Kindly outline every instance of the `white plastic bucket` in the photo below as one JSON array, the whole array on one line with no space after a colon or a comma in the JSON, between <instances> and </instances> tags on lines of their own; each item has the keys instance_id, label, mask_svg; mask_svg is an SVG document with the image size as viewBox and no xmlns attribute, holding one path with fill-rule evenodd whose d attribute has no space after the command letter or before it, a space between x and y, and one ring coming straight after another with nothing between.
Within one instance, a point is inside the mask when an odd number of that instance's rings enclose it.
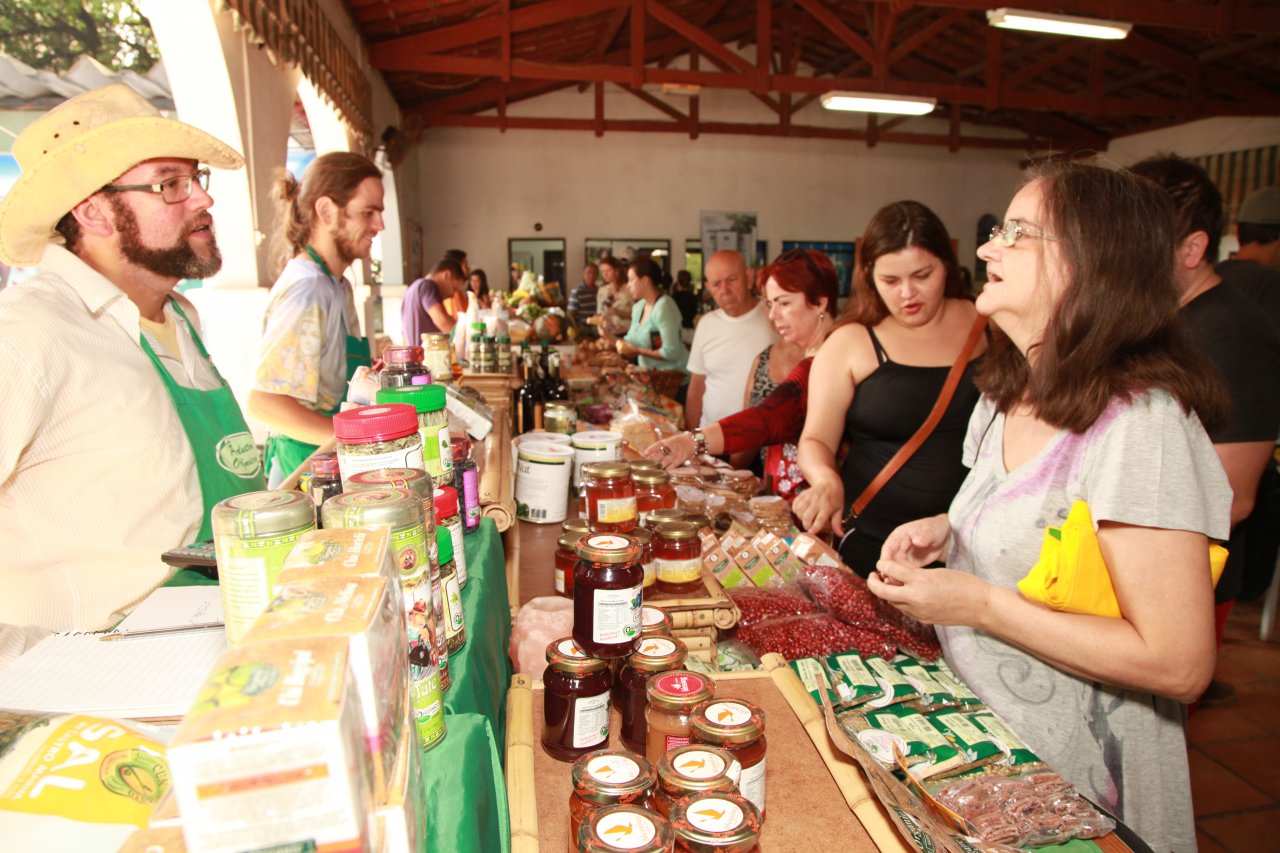
<instances>
[{"instance_id":1,"label":"white plastic bucket","mask_svg":"<svg viewBox=\"0 0 1280 853\"><path fill-rule=\"evenodd\" d=\"M538 524L559 523L567 517L568 491L575 451L570 447L544 442L524 442L518 447L516 456L515 495L517 518Z\"/></svg>"},{"instance_id":2,"label":"white plastic bucket","mask_svg":"<svg viewBox=\"0 0 1280 853\"><path fill-rule=\"evenodd\" d=\"M583 464L602 461L614 461L622 459L622 434L604 430L575 432L571 438L571 445L574 449L573 482L575 489L581 485L581 470Z\"/></svg>"}]
</instances>

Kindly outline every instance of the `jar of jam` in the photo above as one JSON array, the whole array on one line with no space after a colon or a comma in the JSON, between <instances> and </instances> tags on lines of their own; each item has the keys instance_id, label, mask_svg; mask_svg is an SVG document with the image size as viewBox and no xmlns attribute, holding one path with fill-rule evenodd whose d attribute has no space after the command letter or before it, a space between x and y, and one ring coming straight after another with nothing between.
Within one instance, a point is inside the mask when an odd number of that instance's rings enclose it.
<instances>
[{"instance_id":1,"label":"jar of jam","mask_svg":"<svg viewBox=\"0 0 1280 853\"><path fill-rule=\"evenodd\" d=\"M647 529L655 529L658 525L668 522L685 520L685 515L684 511L674 507L666 507L650 510L646 513L640 515L640 520Z\"/></svg>"},{"instance_id":2,"label":"jar of jam","mask_svg":"<svg viewBox=\"0 0 1280 853\"><path fill-rule=\"evenodd\" d=\"M670 813L670 823L675 836L674 853L753 853L757 852L761 826L760 816L753 803L738 794L713 792L696 794L674 803Z\"/></svg>"},{"instance_id":3,"label":"jar of jam","mask_svg":"<svg viewBox=\"0 0 1280 853\"><path fill-rule=\"evenodd\" d=\"M647 809L650 805L651 795L656 782L656 772L652 765L641 756L621 750L604 749L589 753L576 761L571 770L573 791L569 799L570 826L569 841L569 853L579 850L577 842L580 825L602 808L618 805L635 805Z\"/></svg>"},{"instance_id":4,"label":"jar of jam","mask_svg":"<svg viewBox=\"0 0 1280 853\"><path fill-rule=\"evenodd\" d=\"M572 761L607 744L609 733L609 703L612 674L606 661L587 655L571 637L565 637L549 644L546 651L548 666L544 673L544 722L541 738L543 749L556 760Z\"/></svg>"},{"instance_id":5,"label":"jar of jam","mask_svg":"<svg viewBox=\"0 0 1280 853\"><path fill-rule=\"evenodd\" d=\"M653 541L653 549L656 565L656 590L661 593L679 595L699 593L706 591L702 579L702 546L697 527L689 521L665 522L656 528L656 535Z\"/></svg>"},{"instance_id":6,"label":"jar of jam","mask_svg":"<svg viewBox=\"0 0 1280 853\"><path fill-rule=\"evenodd\" d=\"M730 773L733 760L728 752L720 748L697 744L680 747L670 751L657 763L657 783L653 799L655 810L664 817L668 817L675 802L693 794L706 793L735 793L737 789L736 783Z\"/></svg>"},{"instance_id":7,"label":"jar of jam","mask_svg":"<svg viewBox=\"0 0 1280 853\"><path fill-rule=\"evenodd\" d=\"M578 562L574 570L573 589L574 612L573 638L586 653L599 658L618 658L627 655L640 632L640 613L643 599L642 582L643 573L639 561L639 549L632 537L611 533L595 533L582 538L577 545Z\"/></svg>"},{"instance_id":8,"label":"jar of jam","mask_svg":"<svg viewBox=\"0 0 1280 853\"><path fill-rule=\"evenodd\" d=\"M633 643L633 651L619 671L613 690L614 703L620 714L620 738L627 748L639 753L646 752L647 723L645 713L648 702L646 685L654 675L683 667L688 653L684 642L670 637L655 636L640 638Z\"/></svg>"},{"instance_id":9,"label":"jar of jam","mask_svg":"<svg viewBox=\"0 0 1280 853\"><path fill-rule=\"evenodd\" d=\"M645 637L658 635L673 636L673 622L671 617L666 611L654 606L643 605L641 616L641 636Z\"/></svg>"},{"instance_id":10,"label":"jar of jam","mask_svg":"<svg viewBox=\"0 0 1280 853\"><path fill-rule=\"evenodd\" d=\"M627 533L634 529L638 524L635 486L631 478L629 465L624 462L593 462L582 465L584 490L586 497L588 519L593 531Z\"/></svg>"},{"instance_id":11,"label":"jar of jam","mask_svg":"<svg viewBox=\"0 0 1280 853\"><path fill-rule=\"evenodd\" d=\"M573 595L573 574L578 561L576 547L583 534L575 532L567 532L556 541L558 546L554 556L554 581L557 594L572 599Z\"/></svg>"},{"instance_id":12,"label":"jar of jam","mask_svg":"<svg viewBox=\"0 0 1280 853\"><path fill-rule=\"evenodd\" d=\"M704 743L720 747L730 752L739 766L738 791L756 806L763 822L765 817L766 759L765 717L763 711L752 703L738 699L714 699L695 706L691 715L692 739L694 743Z\"/></svg>"},{"instance_id":13,"label":"jar of jam","mask_svg":"<svg viewBox=\"0 0 1280 853\"><path fill-rule=\"evenodd\" d=\"M673 837L668 821L650 810L631 805L619 805L604 808L596 812L578 828L577 844L573 849L582 853L669 853L672 849Z\"/></svg>"},{"instance_id":14,"label":"jar of jam","mask_svg":"<svg viewBox=\"0 0 1280 853\"><path fill-rule=\"evenodd\" d=\"M636 540L641 550L640 561L643 573L643 588L648 589L654 586L656 579L656 562L653 552L652 543L653 535L651 531L637 526L629 535Z\"/></svg>"},{"instance_id":15,"label":"jar of jam","mask_svg":"<svg viewBox=\"0 0 1280 853\"><path fill-rule=\"evenodd\" d=\"M655 509L675 507L676 502L676 493L669 476L664 470L638 469L632 467L632 479L636 487L637 510L641 514Z\"/></svg>"},{"instance_id":16,"label":"jar of jam","mask_svg":"<svg viewBox=\"0 0 1280 853\"><path fill-rule=\"evenodd\" d=\"M647 723L646 756L653 762L658 762L667 751L691 743L690 713L694 707L714 696L714 684L708 676L686 670L674 670L651 677L646 684L648 703L645 713Z\"/></svg>"}]
</instances>

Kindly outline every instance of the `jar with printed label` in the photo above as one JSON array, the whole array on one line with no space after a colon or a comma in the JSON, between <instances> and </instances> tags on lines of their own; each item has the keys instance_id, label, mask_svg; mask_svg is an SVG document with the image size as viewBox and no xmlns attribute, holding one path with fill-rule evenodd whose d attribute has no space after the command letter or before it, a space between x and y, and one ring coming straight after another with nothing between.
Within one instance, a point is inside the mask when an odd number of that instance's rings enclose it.
<instances>
[{"instance_id":1,"label":"jar with printed label","mask_svg":"<svg viewBox=\"0 0 1280 853\"><path fill-rule=\"evenodd\" d=\"M577 839L580 825L601 809L617 805L633 805L643 808L649 808L652 790L656 782L656 773L652 765L641 756L616 749L602 749L587 754L576 761L571 770L573 789L569 799L570 828L569 839L569 852L578 851Z\"/></svg>"},{"instance_id":2,"label":"jar with printed label","mask_svg":"<svg viewBox=\"0 0 1280 853\"><path fill-rule=\"evenodd\" d=\"M344 491L348 486L349 478L355 473L386 468L424 468L422 436L419 432L417 413L411 405L393 403L387 405L365 406L339 412L332 418L336 442L336 448Z\"/></svg>"},{"instance_id":3,"label":"jar with printed label","mask_svg":"<svg viewBox=\"0 0 1280 853\"><path fill-rule=\"evenodd\" d=\"M656 565L656 591L663 594L682 595L705 592L705 586L702 581L702 548L698 530L693 523L685 521L663 523L656 528L653 548Z\"/></svg>"},{"instance_id":4,"label":"jar with printed label","mask_svg":"<svg viewBox=\"0 0 1280 853\"><path fill-rule=\"evenodd\" d=\"M723 749L699 744L680 747L667 752L657 764L656 768L658 780L653 799L655 810L665 817L669 816L674 803L688 796L701 793L737 793L737 784L730 772L733 761L732 756Z\"/></svg>"},{"instance_id":5,"label":"jar with printed label","mask_svg":"<svg viewBox=\"0 0 1280 853\"><path fill-rule=\"evenodd\" d=\"M566 402L547 402L544 411L544 427L547 431L572 436L576 431L577 415L575 407Z\"/></svg>"},{"instance_id":6,"label":"jar with printed label","mask_svg":"<svg viewBox=\"0 0 1280 853\"><path fill-rule=\"evenodd\" d=\"M632 477L636 489L637 511L640 516L655 509L674 508L676 503L676 493L669 476L664 470L638 469L632 466Z\"/></svg>"},{"instance_id":7,"label":"jar with printed label","mask_svg":"<svg viewBox=\"0 0 1280 853\"><path fill-rule=\"evenodd\" d=\"M643 605L641 616L641 636L645 637L652 636L673 636L673 624L672 617L663 609L649 605Z\"/></svg>"},{"instance_id":8,"label":"jar with printed label","mask_svg":"<svg viewBox=\"0 0 1280 853\"><path fill-rule=\"evenodd\" d=\"M377 403L382 404L400 404L412 406L415 412L417 426L423 445L423 467L433 478L437 485L450 482L452 478L453 460L446 407L447 395L444 385L426 384L382 389L377 392Z\"/></svg>"},{"instance_id":9,"label":"jar with printed label","mask_svg":"<svg viewBox=\"0 0 1280 853\"><path fill-rule=\"evenodd\" d=\"M398 387L411 385L413 376L423 376L430 377L430 371L423 365L424 351L421 346L403 346L399 347L387 347L382 350L381 359L385 363L378 379L382 388Z\"/></svg>"},{"instance_id":10,"label":"jar with printed label","mask_svg":"<svg viewBox=\"0 0 1280 853\"><path fill-rule=\"evenodd\" d=\"M663 523L685 520L686 516L683 510L673 507L656 509L640 514L640 522L648 529L653 530Z\"/></svg>"},{"instance_id":11,"label":"jar with printed label","mask_svg":"<svg viewBox=\"0 0 1280 853\"><path fill-rule=\"evenodd\" d=\"M422 506L424 529L429 530L436 526L433 499L434 484L431 477L425 470L404 468L389 468L356 473L349 480L347 491L358 491L397 488L408 490L421 501ZM432 543L428 541L428 549L430 552Z\"/></svg>"},{"instance_id":12,"label":"jar with printed label","mask_svg":"<svg viewBox=\"0 0 1280 853\"><path fill-rule=\"evenodd\" d=\"M632 537L611 533L596 533L582 538L577 545L578 561L574 571L573 591L574 609L573 637L586 652L597 658L621 658L631 651L632 642L639 636L643 572L639 562L639 549Z\"/></svg>"},{"instance_id":13,"label":"jar with printed label","mask_svg":"<svg viewBox=\"0 0 1280 853\"><path fill-rule=\"evenodd\" d=\"M675 838L673 850L677 853L758 853L761 828L760 815L753 804L741 795L732 793L699 793L679 801L672 806L669 818Z\"/></svg>"},{"instance_id":14,"label":"jar with printed label","mask_svg":"<svg viewBox=\"0 0 1280 853\"><path fill-rule=\"evenodd\" d=\"M761 709L748 701L737 699L718 699L701 703L692 710L691 721L693 742L718 746L730 752L737 763L739 792L758 808L762 823L766 815L766 757L765 716Z\"/></svg>"},{"instance_id":15,"label":"jar with printed label","mask_svg":"<svg viewBox=\"0 0 1280 853\"><path fill-rule=\"evenodd\" d=\"M613 693L614 703L620 714L619 733L623 744L635 752L642 753L646 751L647 723L645 713L648 703L646 688L648 681L657 674L679 669L684 666L688 653L684 642L671 637L642 637L634 642L632 652L618 672Z\"/></svg>"},{"instance_id":16,"label":"jar with printed label","mask_svg":"<svg viewBox=\"0 0 1280 853\"><path fill-rule=\"evenodd\" d=\"M457 576L452 540L449 530L443 526L438 526L435 531L440 569L441 586L445 604L447 645L449 654L453 655L460 651L466 641L461 589Z\"/></svg>"},{"instance_id":17,"label":"jar with printed label","mask_svg":"<svg viewBox=\"0 0 1280 853\"><path fill-rule=\"evenodd\" d=\"M570 835L570 849L579 853L671 853L673 837L668 821L651 810L633 805L619 805L602 808L579 826L575 845L574 836Z\"/></svg>"},{"instance_id":18,"label":"jar with printed label","mask_svg":"<svg viewBox=\"0 0 1280 853\"><path fill-rule=\"evenodd\" d=\"M469 534L479 529L481 514L479 498L479 471L477 463L471 458L473 446L469 438L465 434L452 438L451 453L453 461L453 485L460 499L459 513L464 523L464 533Z\"/></svg>"},{"instance_id":19,"label":"jar with printed label","mask_svg":"<svg viewBox=\"0 0 1280 853\"><path fill-rule=\"evenodd\" d=\"M714 697L714 685L709 676L685 670L674 670L651 677L646 684L648 703L645 713L647 723L646 756L655 764L669 750L689 744L691 740L690 714L696 705Z\"/></svg>"},{"instance_id":20,"label":"jar with printed label","mask_svg":"<svg viewBox=\"0 0 1280 853\"><path fill-rule=\"evenodd\" d=\"M465 555L463 523L460 515L457 490L450 486L438 486L433 493L433 500L437 525L448 527L453 548L453 554L460 587L465 588L468 579L468 575Z\"/></svg>"},{"instance_id":21,"label":"jar with printed label","mask_svg":"<svg viewBox=\"0 0 1280 853\"><path fill-rule=\"evenodd\" d=\"M653 532L647 529L638 527L629 534L635 539L641 551L640 556L640 561L643 573L642 585L647 590L653 588L656 581L656 561L653 551Z\"/></svg>"},{"instance_id":22,"label":"jar with printed label","mask_svg":"<svg viewBox=\"0 0 1280 853\"><path fill-rule=\"evenodd\" d=\"M582 534L576 533L565 533L557 541L557 549L554 555L554 581L557 594L572 599L573 595L573 580L574 570L578 561L576 547Z\"/></svg>"},{"instance_id":23,"label":"jar with printed label","mask_svg":"<svg viewBox=\"0 0 1280 853\"><path fill-rule=\"evenodd\" d=\"M430 643L420 643L409 650L409 678L411 702L418 744L423 751L428 751L440 743L446 735L446 727L440 669Z\"/></svg>"},{"instance_id":24,"label":"jar with printed label","mask_svg":"<svg viewBox=\"0 0 1280 853\"><path fill-rule=\"evenodd\" d=\"M446 384L453 382L452 363L452 352L449 333L425 333L421 335L424 348L424 365L431 373L433 384Z\"/></svg>"},{"instance_id":25,"label":"jar with printed label","mask_svg":"<svg viewBox=\"0 0 1280 853\"><path fill-rule=\"evenodd\" d=\"M627 533L638 525L635 487L631 478L629 465L624 462L593 462L582 465L583 485L586 498L588 519L593 531Z\"/></svg>"},{"instance_id":26,"label":"jar with printed label","mask_svg":"<svg viewBox=\"0 0 1280 853\"><path fill-rule=\"evenodd\" d=\"M579 647L571 636L549 643L546 652L548 666L544 672L544 724L540 739L544 750L556 760L572 761L607 744L609 736L609 698L612 676L607 661L590 656Z\"/></svg>"}]
</instances>

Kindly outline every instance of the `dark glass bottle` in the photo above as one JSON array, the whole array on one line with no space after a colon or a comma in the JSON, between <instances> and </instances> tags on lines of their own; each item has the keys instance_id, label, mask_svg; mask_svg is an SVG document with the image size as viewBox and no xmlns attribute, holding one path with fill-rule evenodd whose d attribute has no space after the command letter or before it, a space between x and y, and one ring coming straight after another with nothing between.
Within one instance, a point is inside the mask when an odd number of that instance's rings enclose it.
<instances>
[{"instance_id":1,"label":"dark glass bottle","mask_svg":"<svg viewBox=\"0 0 1280 853\"><path fill-rule=\"evenodd\" d=\"M569 401L569 390L561 375L560 354L558 350L553 350L548 357L548 371L546 387L546 401Z\"/></svg>"},{"instance_id":2,"label":"dark glass bottle","mask_svg":"<svg viewBox=\"0 0 1280 853\"><path fill-rule=\"evenodd\" d=\"M518 392L518 404L516 408L517 422L516 427L517 435L542 428L543 407L545 402L543 384L538 372L536 355L529 353L524 357L525 371L525 380Z\"/></svg>"},{"instance_id":3,"label":"dark glass bottle","mask_svg":"<svg viewBox=\"0 0 1280 853\"><path fill-rule=\"evenodd\" d=\"M318 510L328 499L342 493L342 483L340 477L337 457L335 453L319 453L312 456L311 465L313 475L311 479L309 492L315 503ZM319 520L319 512L316 519Z\"/></svg>"}]
</instances>

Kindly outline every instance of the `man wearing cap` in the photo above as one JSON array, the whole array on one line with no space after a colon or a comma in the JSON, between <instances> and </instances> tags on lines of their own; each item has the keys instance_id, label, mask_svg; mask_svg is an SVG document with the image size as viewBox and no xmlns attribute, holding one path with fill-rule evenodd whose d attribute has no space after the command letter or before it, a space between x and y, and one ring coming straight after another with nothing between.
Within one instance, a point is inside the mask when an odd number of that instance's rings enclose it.
<instances>
[{"instance_id":1,"label":"man wearing cap","mask_svg":"<svg viewBox=\"0 0 1280 853\"><path fill-rule=\"evenodd\" d=\"M160 553L210 536L209 511L220 499L264 487L260 460L239 407L202 345L195 309L173 290L179 279L213 276L222 264L210 216L209 168L239 169L243 158L225 144L196 128L165 117L129 87L119 83L72 98L27 126L13 145L22 174L0 206L0 261L41 268L35 278L0 292L0 384L7 394L0 449L0 623L57 630L102 630L169 576ZM17 649L0 647L0 665Z\"/></svg>"},{"instance_id":2,"label":"man wearing cap","mask_svg":"<svg viewBox=\"0 0 1280 853\"><path fill-rule=\"evenodd\" d=\"M1260 305L1280 333L1280 187L1273 186L1259 189L1247 197L1239 209L1236 226L1239 249L1232 259L1219 263L1216 268L1223 281L1244 293Z\"/></svg>"}]
</instances>

